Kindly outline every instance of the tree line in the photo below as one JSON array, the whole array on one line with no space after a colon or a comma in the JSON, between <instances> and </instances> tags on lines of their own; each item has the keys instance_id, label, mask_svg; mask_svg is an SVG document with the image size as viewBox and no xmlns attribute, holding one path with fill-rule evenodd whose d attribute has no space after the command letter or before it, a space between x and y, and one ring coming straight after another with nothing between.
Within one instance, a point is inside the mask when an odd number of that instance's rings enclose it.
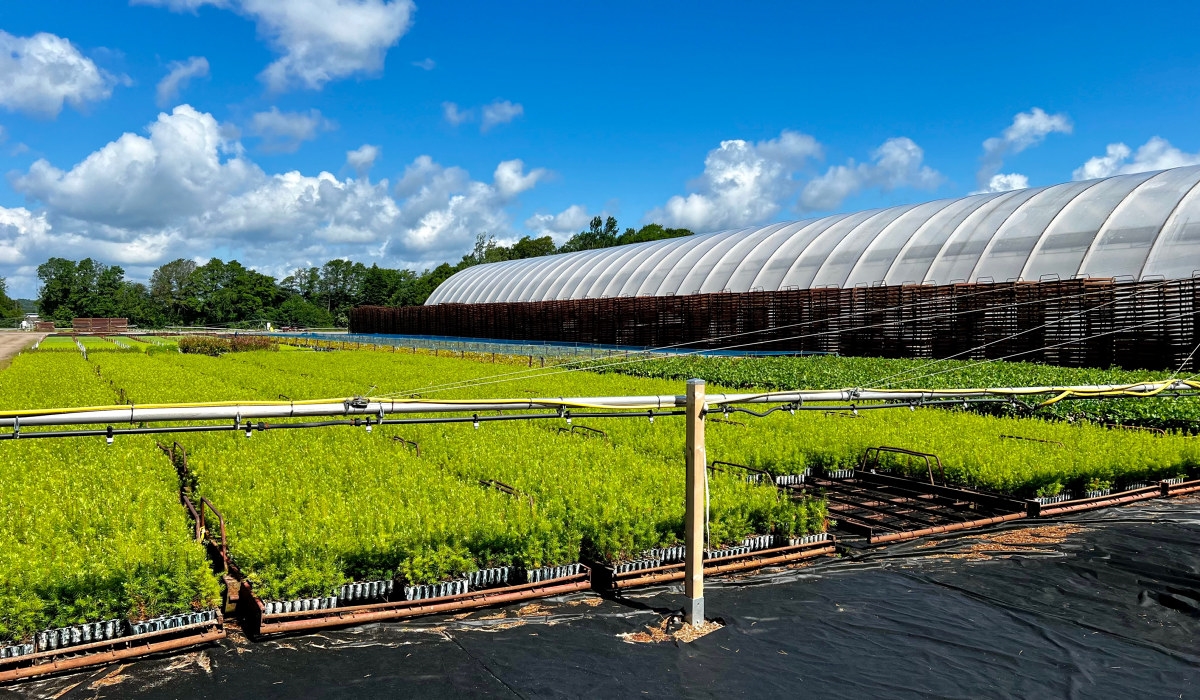
<instances>
[{"instance_id":1,"label":"tree line","mask_svg":"<svg viewBox=\"0 0 1200 700\"><path fill-rule=\"evenodd\" d=\"M41 317L68 325L74 317L124 317L140 327L154 328L172 325L255 327L271 321L275 326L326 327L347 326L350 309L360 305L421 305L450 275L474 265L601 248L693 235L691 231L652 224L619 232L615 217L593 217L588 230L578 233L558 248L550 237L523 237L511 246L500 245L486 235L477 236L473 250L454 265L446 263L419 273L408 269L392 269L339 259L331 260L319 267L301 268L281 280L250 269L235 260L227 262L214 258L203 264L180 258L156 268L147 284L125 279L125 269L86 258L80 261L54 257L36 268L40 284L36 306ZM8 317L22 314L17 303L6 296L0 278L0 314Z\"/></svg>"}]
</instances>

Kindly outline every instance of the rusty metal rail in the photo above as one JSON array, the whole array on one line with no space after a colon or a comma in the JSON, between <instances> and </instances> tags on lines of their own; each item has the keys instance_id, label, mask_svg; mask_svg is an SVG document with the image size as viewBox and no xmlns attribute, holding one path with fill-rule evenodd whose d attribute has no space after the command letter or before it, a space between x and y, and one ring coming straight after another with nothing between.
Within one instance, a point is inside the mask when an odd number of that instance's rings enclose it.
<instances>
[{"instance_id":1,"label":"rusty metal rail","mask_svg":"<svg viewBox=\"0 0 1200 700\"><path fill-rule=\"evenodd\" d=\"M77 670L121 660L162 652L173 651L217 641L226 637L223 618L219 613L214 621L192 627L170 629L45 651L0 661L0 684L45 675Z\"/></svg>"},{"instance_id":2,"label":"rusty metal rail","mask_svg":"<svg viewBox=\"0 0 1200 700\"><path fill-rule=\"evenodd\" d=\"M772 566L779 566L835 552L835 541L832 537L826 540L803 544L759 550L740 555L707 560L704 566L704 576L710 576L751 570ZM685 563L681 562L617 574L614 566L602 565L594 568L593 581L596 588L602 591L613 591L683 580L685 576Z\"/></svg>"},{"instance_id":3,"label":"rusty metal rail","mask_svg":"<svg viewBox=\"0 0 1200 700\"><path fill-rule=\"evenodd\" d=\"M239 614L244 630L249 634L256 637L325 628L340 627L440 613L477 609L525 600L548 597L586 590L592 588L591 569L582 566L580 574L544 581L500 588L473 591L444 597L410 601L400 601L338 607L330 609L283 613L266 614L264 602L254 595L250 585L243 581L242 595L239 601Z\"/></svg>"},{"instance_id":4,"label":"rusty metal rail","mask_svg":"<svg viewBox=\"0 0 1200 700\"><path fill-rule=\"evenodd\" d=\"M1167 498L1200 492L1200 479L1175 483L1165 480L1155 485L1088 498L1074 499L1046 505L1033 501L1028 502L1029 517L1044 517L1081 512L1157 498Z\"/></svg>"}]
</instances>

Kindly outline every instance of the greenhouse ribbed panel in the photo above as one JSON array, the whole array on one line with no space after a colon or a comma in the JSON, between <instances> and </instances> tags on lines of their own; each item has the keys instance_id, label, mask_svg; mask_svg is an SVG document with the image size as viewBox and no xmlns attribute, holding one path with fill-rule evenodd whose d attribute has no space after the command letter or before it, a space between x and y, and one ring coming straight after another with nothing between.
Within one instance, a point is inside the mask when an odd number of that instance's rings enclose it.
<instances>
[{"instance_id":1,"label":"greenhouse ribbed panel","mask_svg":"<svg viewBox=\"0 0 1200 700\"><path fill-rule=\"evenodd\" d=\"M602 249L475 266L451 276L431 296L426 304L457 303L526 302L632 296L672 296L719 292L778 291L790 288L848 287L884 284L972 282L1084 277L1141 279L1190 277L1200 266L1200 165L947 200Z\"/></svg>"}]
</instances>

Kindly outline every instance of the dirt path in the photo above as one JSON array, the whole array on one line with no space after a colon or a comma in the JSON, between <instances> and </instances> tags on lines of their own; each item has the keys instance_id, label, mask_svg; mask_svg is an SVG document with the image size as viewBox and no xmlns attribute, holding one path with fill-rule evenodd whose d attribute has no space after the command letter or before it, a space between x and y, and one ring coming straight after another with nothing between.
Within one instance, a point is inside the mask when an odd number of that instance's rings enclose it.
<instances>
[{"instance_id":1,"label":"dirt path","mask_svg":"<svg viewBox=\"0 0 1200 700\"><path fill-rule=\"evenodd\" d=\"M45 337L47 333L34 333L26 331L0 331L0 369L7 368L13 357L26 348Z\"/></svg>"}]
</instances>

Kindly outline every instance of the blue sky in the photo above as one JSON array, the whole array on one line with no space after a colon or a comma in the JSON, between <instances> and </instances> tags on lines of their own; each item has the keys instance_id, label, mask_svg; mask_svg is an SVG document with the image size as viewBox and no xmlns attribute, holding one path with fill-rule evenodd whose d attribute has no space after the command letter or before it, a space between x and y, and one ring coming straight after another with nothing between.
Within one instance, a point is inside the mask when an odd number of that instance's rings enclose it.
<instances>
[{"instance_id":1,"label":"blue sky","mask_svg":"<svg viewBox=\"0 0 1200 700\"><path fill-rule=\"evenodd\" d=\"M155 266L175 258L233 257L273 275L336 257L418 268L461 257L481 231L503 240L548 233L562 241L594 214L615 214L625 227L653 220L708 231L1009 188L1200 162L1200 43L1193 40L1200 9L1188 4L1131 7L1128 3L861 3L410 3L380 0L43 0L3 3L0 27L0 272L16 295L36 292L35 267L51 255L100 258L143 280Z\"/></svg>"}]
</instances>

